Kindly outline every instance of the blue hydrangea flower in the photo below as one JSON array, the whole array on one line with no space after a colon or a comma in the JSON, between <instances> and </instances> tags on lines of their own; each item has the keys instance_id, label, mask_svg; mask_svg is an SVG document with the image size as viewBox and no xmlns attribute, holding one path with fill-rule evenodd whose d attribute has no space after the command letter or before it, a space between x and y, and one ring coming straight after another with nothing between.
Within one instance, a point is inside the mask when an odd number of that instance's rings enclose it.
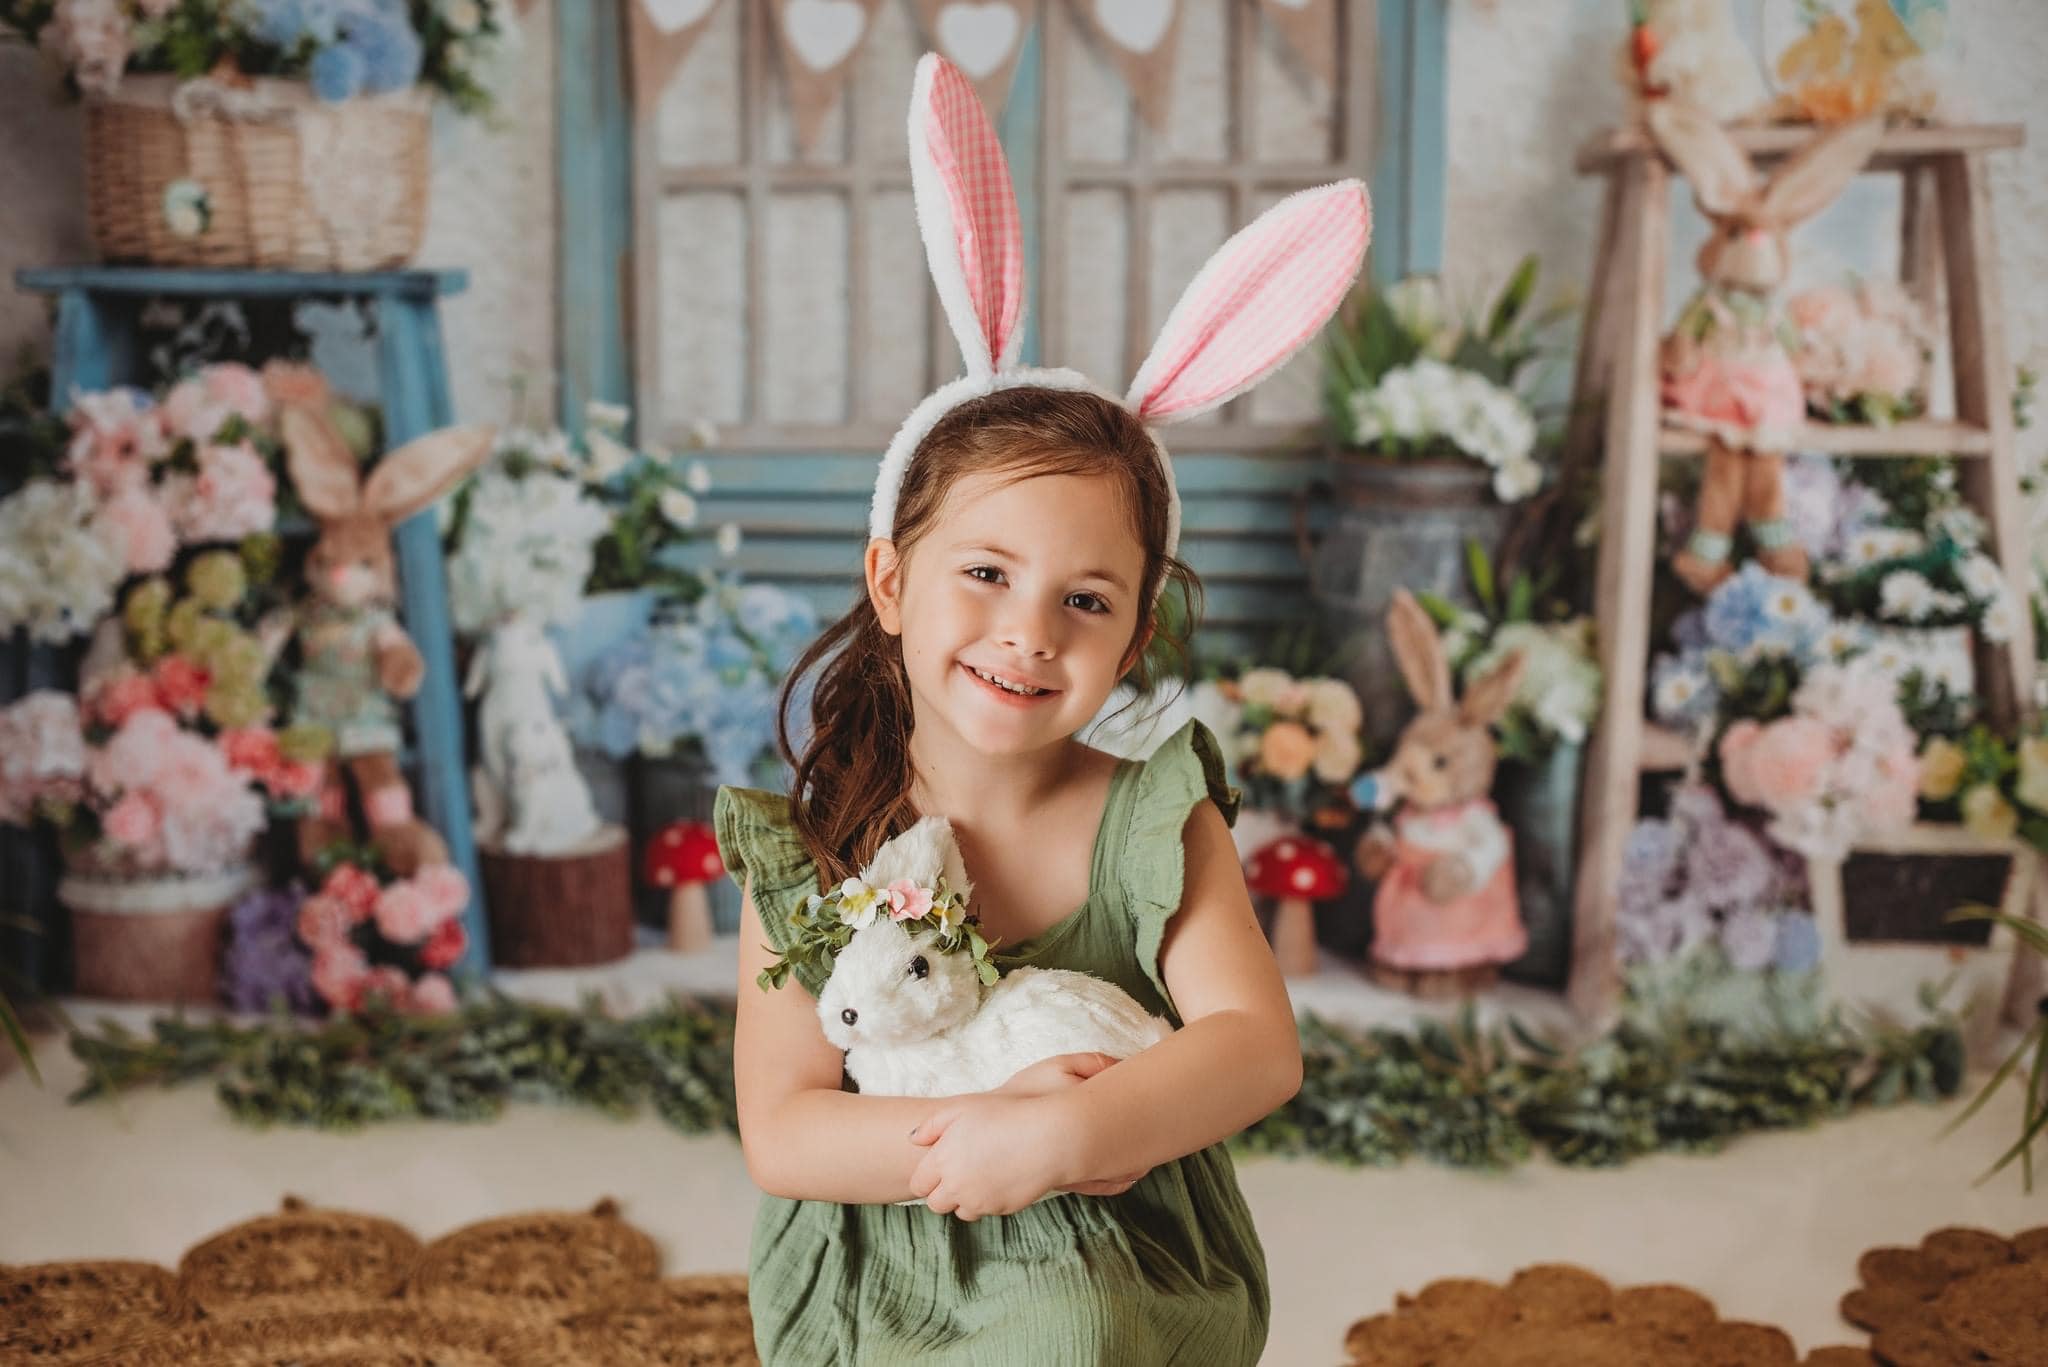
<instances>
[{"instance_id":1,"label":"blue hydrangea flower","mask_svg":"<svg viewBox=\"0 0 2048 1367\"><path fill-rule=\"evenodd\" d=\"M1778 918L1777 934L1773 965L1778 971L1789 973L1806 973L1818 967L1821 950L1820 937L1813 917L1809 915L1789 914Z\"/></svg>"},{"instance_id":2,"label":"blue hydrangea flower","mask_svg":"<svg viewBox=\"0 0 2048 1367\"><path fill-rule=\"evenodd\" d=\"M314 54L309 71L312 86L318 98L328 101L339 101L351 98L362 92L366 83L363 59L353 47L342 44L331 44L320 49Z\"/></svg>"},{"instance_id":3,"label":"blue hydrangea flower","mask_svg":"<svg viewBox=\"0 0 2048 1367\"><path fill-rule=\"evenodd\" d=\"M343 19L343 44L358 55L363 67L363 90L373 95L411 88L418 80L424 58L421 42L404 12L381 4Z\"/></svg>"}]
</instances>

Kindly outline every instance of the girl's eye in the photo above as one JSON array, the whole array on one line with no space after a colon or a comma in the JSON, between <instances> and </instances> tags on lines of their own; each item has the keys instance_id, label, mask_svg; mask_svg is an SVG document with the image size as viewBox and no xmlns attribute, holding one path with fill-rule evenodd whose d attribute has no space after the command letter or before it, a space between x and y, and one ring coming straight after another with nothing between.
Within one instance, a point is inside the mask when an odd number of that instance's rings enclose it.
<instances>
[{"instance_id":1,"label":"girl's eye","mask_svg":"<svg viewBox=\"0 0 2048 1367\"><path fill-rule=\"evenodd\" d=\"M1079 599L1083 610L1090 613L1106 613L1110 611L1108 603L1099 596L1091 593L1078 593L1069 596L1068 602L1072 603Z\"/></svg>"},{"instance_id":2,"label":"girl's eye","mask_svg":"<svg viewBox=\"0 0 2048 1367\"><path fill-rule=\"evenodd\" d=\"M1002 571L995 567L986 565L977 565L966 568L965 573L983 582L992 583L1001 581Z\"/></svg>"},{"instance_id":3,"label":"girl's eye","mask_svg":"<svg viewBox=\"0 0 2048 1367\"><path fill-rule=\"evenodd\" d=\"M913 958L909 966L909 974L912 978L921 980L927 977L929 972L929 963L925 956L920 955Z\"/></svg>"}]
</instances>

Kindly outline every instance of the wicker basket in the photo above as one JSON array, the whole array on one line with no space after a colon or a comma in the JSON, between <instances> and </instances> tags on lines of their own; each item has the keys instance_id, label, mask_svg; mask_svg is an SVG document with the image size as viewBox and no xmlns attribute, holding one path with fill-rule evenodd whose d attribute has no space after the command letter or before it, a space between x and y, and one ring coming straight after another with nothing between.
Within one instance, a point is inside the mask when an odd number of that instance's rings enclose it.
<instances>
[{"instance_id":1,"label":"wicker basket","mask_svg":"<svg viewBox=\"0 0 2048 1367\"><path fill-rule=\"evenodd\" d=\"M319 100L305 82L258 78L244 84L145 75L125 79L116 92L90 100L87 111L88 210L93 235L104 258L166 265L356 271L397 267L415 256L424 233L429 191L430 95L418 89L332 102Z\"/></svg>"},{"instance_id":2,"label":"wicker basket","mask_svg":"<svg viewBox=\"0 0 2048 1367\"><path fill-rule=\"evenodd\" d=\"M108 877L75 870L60 882L57 896L70 912L76 964L75 991L83 997L209 1005L215 1001L228 906L259 881L254 867L240 867L202 876Z\"/></svg>"}]
</instances>

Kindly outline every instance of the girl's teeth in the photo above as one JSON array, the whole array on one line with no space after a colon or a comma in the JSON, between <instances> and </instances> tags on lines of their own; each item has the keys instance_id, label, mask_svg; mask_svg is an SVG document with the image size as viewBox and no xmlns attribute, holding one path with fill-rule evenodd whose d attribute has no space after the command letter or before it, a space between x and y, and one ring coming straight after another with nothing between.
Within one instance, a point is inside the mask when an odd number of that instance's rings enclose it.
<instances>
[{"instance_id":1,"label":"girl's teeth","mask_svg":"<svg viewBox=\"0 0 2048 1367\"><path fill-rule=\"evenodd\" d=\"M980 670L974 670L978 677L1008 691L1026 696L1035 696L1044 692L1043 690L1012 684L995 676Z\"/></svg>"}]
</instances>

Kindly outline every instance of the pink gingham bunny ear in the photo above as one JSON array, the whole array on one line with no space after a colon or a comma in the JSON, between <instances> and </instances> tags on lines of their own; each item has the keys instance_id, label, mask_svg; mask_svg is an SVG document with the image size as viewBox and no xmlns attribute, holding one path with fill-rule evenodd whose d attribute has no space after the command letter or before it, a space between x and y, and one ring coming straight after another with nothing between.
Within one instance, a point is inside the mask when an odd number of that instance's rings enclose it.
<instances>
[{"instance_id":1,"label":"pink gingham bunny ear","mask_svg":"<svg viewBox=\"0 0 2048 1367\"><path fill-rule=\"evenodd\" d=\"M908 128L914 199L932 276L970 376L981 378L1014 365L1021 344L1024 294L1023 245L1018 207L1001 144L971 83L955 66L930 52L918 62Z\"/></svg>"},{"instance_id":2,"label":"pink gingham bunny ear","mask_svg":"<svg viewBox=\"0 0 2048 1367\"><path fill-rule=\"evenodd\" d=\"M1225 243L1194 278L1169 316L1123 402L1151 425L1180 421L1211 411L1267 376L1317 333L1343 300L1360 268L1371 233L1370 196L1355 178L1299 192L1281 201Z\"/></svg>"}]
</instances>

